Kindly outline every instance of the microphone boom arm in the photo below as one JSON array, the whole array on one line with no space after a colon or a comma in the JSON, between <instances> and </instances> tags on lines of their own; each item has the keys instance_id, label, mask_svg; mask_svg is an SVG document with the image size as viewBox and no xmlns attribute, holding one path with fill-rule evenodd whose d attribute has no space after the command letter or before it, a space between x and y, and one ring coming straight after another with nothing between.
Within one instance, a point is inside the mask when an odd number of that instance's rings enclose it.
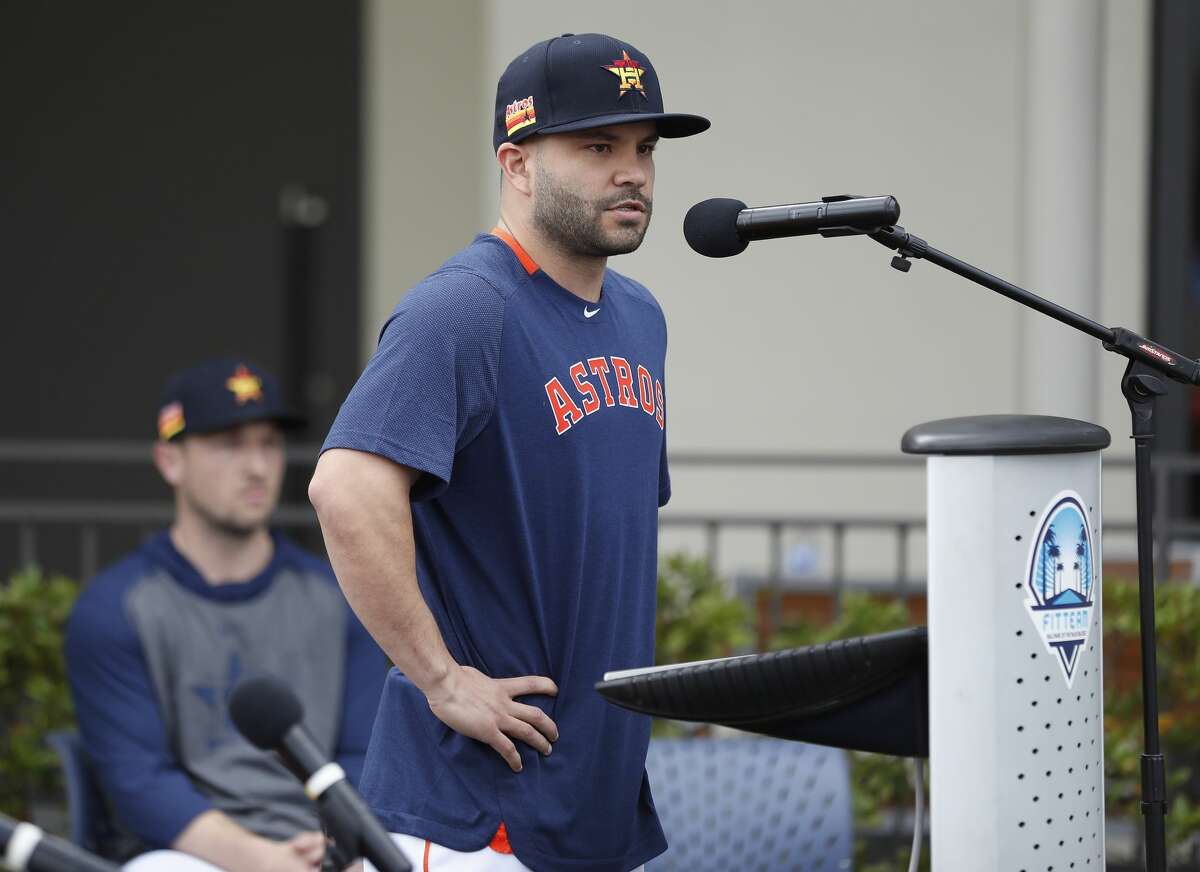
<instances>
[{"instance_id":1,"label":"microphone boom arm","mask_svg":"<svg viewBox=\"0 0 1200 872\"><path fill-rule=\"evenodd\" d=\"M924 239L908 233L903 226L885 227L868 234L874 240L898 253L892 261L892 266L903 272L909 271L909 258L926 260L1100 340L1106 350L1142 363L1171 379L1188 385L1200 385L1200 363L1123 327L1109 328L930 246Z\"/></svg>"}]
</instances>

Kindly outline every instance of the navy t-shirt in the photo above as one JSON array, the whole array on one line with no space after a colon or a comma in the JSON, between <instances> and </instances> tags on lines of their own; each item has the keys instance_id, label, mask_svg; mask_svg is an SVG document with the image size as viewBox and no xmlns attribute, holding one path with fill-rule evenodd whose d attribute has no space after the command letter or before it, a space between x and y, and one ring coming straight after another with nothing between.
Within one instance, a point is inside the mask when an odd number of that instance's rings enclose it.
<instances>
[{"instance_id":1,"label":"navy t-shirt","mask_svg":"<svg viewBox=\"0 0 1200 872\"><path fill-rule=\"evenodd\" d=\"M379 346L343 406L323 447L369 451L423 472L412 492L418 580L453 658L494 678L537 675L555 680L559 695L523 697L552 716L561 734L549 758L517 740L525 768L514 774L494 749L451 730L433 715L423 694L395 669L388 678L363 773L361 790L386 827L465 852L486 847L503 821L516 857L534 870L625 872L666 850L644 769L651 720L607 704L593 687L606 671L653 664L658 509L670 495L665 449L665 321L659 305L643 286L610 270L605 272L600 302L588 303L551 280L513 240L484 234L402 298L381 334Z\"/></svg>"}]
</instances>

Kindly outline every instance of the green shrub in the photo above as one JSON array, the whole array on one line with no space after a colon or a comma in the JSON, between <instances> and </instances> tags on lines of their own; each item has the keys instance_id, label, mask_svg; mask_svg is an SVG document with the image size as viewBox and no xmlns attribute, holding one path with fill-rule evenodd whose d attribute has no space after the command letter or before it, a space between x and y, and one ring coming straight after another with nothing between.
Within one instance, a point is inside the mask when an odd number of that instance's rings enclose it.
<instances>
[{"instance_id":1,"label":"green shrub","mask_svg":"<svg viewBox=\"0 0 1200 872\"><path fill-rule=\"evenodd\" d=\"M659 570L657 594L656 645L656 664L666 664L716 658L729 655L751 641L748 611L741 602L727 597L720 578L711 571L704 560L693 558L685 554L675 554L665 558Z\"/></svg>"},{"instance_id":2,"label":"green shrub","mask_svg":"<svg viewBox=\"0 0 1200 872\"><path fill-rule=\"evenodd\" d=\"M1188 843L1200 830L1200 687L1200 587L1176 583L1161 583L1156 586L1156 615L1158 680L1161 742L1167 765L1168 787L1167 842L1178 861L1187 851ZM1140 666L1138 587L1137 582L1105 580L1103 590L1105 665L1105 746L1107 815L1140 819L1140 760L1143 747Z\"/></svg>"},{"instance_id":3,"label":"green shrub","mask_svg":"<svg viewBox=\"0 0 1200 872\"><path fill-rule=\"evenodd\" d=\"M843 596L840 613L834 621L824 626L807 623L798 623L787 625L770 638L768 647L772 650L789 647L812 645L841 639L902 629L911 625L909 615L903 604L894 599L886 599L862 593L848 593Z\"/></svg>"},{"instance_id":4,"label":"green shrub","mask_svg":"<svg viewBox=\"0 0 1200 872\"><path fill-rule=\"evenodd\" d=\"M62 643L65 624L79 587L71 580L60 576L48 577L31 567L15 574L6 585L0 585L0 811L18 818L29 818L34 799L56 794L61 788L56 757L43 743L48 732L74 725L73 712L67 684Z\"/></svg>"}]
</instances>

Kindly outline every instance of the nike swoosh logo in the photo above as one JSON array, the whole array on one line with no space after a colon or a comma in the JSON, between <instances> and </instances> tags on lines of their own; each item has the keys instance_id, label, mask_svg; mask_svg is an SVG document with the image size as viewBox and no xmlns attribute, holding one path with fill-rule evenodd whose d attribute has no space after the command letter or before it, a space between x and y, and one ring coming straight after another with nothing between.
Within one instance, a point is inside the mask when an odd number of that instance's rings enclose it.
<instances>
[{"instance_id":1,"label":"nike swoosh logo","mask_svg":"<svg viewBox=\"0 0 1200 872\"><path fill-rule=\"evenodd\" d=\"M585 306L584 312L585 318L590 318L597 314L600 310L598 308L594 310L589 310L589 308Z\"/></svg>"}]
</instances>

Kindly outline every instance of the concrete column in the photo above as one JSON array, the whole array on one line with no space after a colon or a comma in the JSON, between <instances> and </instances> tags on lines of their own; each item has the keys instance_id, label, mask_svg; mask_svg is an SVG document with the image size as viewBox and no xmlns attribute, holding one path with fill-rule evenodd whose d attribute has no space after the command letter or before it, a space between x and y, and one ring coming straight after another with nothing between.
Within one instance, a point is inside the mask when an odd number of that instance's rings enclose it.
<instances>
[{"instance_id":1,"label":"concrete column","mask_svg":"<svg viewBox=\"0 0 1200 872\"><path fill-rule=\"evenodd\" d=\"M1029 0L1025 133L1026 186L1024 208L1017 211L1022 224L1025 256L1024 287L1095 320L1100 320L1099 268L1101 156L1102 21L1104 4L1098 0ZM1032 311L1025 316L1021 366L1021 394L1024 413L1057 415L1095 421L1099 415L1097 373L1101 351L1096 341Z\"/></svg>"}]
</instances>

